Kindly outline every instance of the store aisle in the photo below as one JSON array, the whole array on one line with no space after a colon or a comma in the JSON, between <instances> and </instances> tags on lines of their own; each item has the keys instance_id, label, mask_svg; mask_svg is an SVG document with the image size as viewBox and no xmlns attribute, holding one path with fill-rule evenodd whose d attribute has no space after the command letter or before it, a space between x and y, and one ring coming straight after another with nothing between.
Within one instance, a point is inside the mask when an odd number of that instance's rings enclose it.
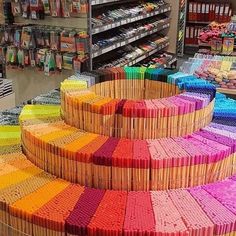
<instances>
[{"instance_id":1,"label":"store aisle","mask_svg":"<svg viewBox=\"0 0 236 236\"><path fill-rule=\"evenodd\" d=\"M14 70L12 69L8 70L8 78L12 80L13 80L13 89L15 93L16 97L16 105L18 105L41 94L48 92L56 88L60 87L61 80L62 81L73 73L72 71L66 71L62 74L57 74L49 77L47 76L42 77L42 72L37 72L33 70L26 68L25 67L24 71Z\"/></svg>"}]
</instances>

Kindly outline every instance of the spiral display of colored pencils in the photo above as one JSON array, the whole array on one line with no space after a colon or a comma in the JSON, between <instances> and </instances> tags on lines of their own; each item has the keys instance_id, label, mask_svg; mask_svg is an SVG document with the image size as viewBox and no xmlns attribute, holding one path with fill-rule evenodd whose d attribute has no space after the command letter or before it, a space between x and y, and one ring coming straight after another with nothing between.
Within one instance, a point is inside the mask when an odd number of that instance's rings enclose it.
<instances>
[{"instance_id":1,"label":"spiral display of colored pencils","mask_svg":"<svg viewBox=\"0 0 236 236\"><path fill-rule=\"evenodd\" d=\"M217 94L212 86L193 77L184 74L138 68L112 69L93 72L97 76L90 80L86 77L82 83L74 81L62 88L62 93L74 95L85 91L85 87L104 81L109 81L110 75L116 79L125 79L137 84L134 78L146 82L145 78L155 79L157 75L160 80L175 85L184 92L167 99L158 98L164 114L169 108L173 115L176 107L184 114L186 108L196 112L212 103L211 117L205 125L202 120L193 130L187 126L184 130L168 130L169 123L175 123L174 119L162 123L167 129L164 136L160 138L153 136L135 138L121 137L119 129L112 137L111 133L104 135L99 129L95 132L79 129L64 122L65 112L58 106L43 105L25 106L20 116L20 126L0 126L0 235L15 235L54 236L102 235L113 236L131 235L184 236L235 236L236 222L236 137L235 133L236 103L223 95ZM146 108L149 112L154 108L149 99L144 103L126 99L117 109L128 109L132 113ZM95 112L106 99L94 99L88 105L95 104ZM192 121L197 117L205 116L208 112L202 111L191 117ZM179 122L192 124L188 118L182 117ZM121 113L113 120L118 124L121 120ZM86 117L95 123L95 118L86 113ZM114 107L117 101L108 102ZM141 120L135 120L138 128ZM84 108L77 102L78 108ZM144 123L148 118L142 117ZM154 94L150 91L150 97ZM83 92L86 98L87 92Z\"/></svg>"}]
</instances>

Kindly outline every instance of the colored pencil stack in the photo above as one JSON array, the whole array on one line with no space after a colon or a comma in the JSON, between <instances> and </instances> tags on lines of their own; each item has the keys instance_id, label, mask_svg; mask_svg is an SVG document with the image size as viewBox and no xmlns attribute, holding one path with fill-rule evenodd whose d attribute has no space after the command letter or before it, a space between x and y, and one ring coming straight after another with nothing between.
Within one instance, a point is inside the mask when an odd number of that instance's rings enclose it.
<instances>
[{"instance_id":1,"label":"colored pencil stack","mask_svg":"<svg viewBox=\"0 0 236 236\"><path fill-rule=\"evenodd\" d=\"M197 187L185 189L162 191L138 191L102 190L89 188L67 182L44 172L31 164L19 150L15 151L14 146L20 143L19 137L20 133L18 127L0 127L2 148L9 151L0 155L0 162L7 166L0 168L0 225L1 235L22 235L26 234L40 236L73 235L147 235L178 235L185 236L192 235L215 236L235 235L236 219L236 207L235 203L236 191L236 176L232 177L223 181ZM213 122L209 128L215 129L224 127ZM11 139L15 139L14 143L6 144Z\"/></svg>"},{"instance_id":2,"label":"colored pencil stack","mask_svg":"<svg viewBox=\"0 0 236 236\"><path fill-rule=\"evenodd\" d=\"M20 126L0 126L0 235L68 236L86 235L91 236L103 235L112 236L132 235L183 236L235 236L236 218L236 102L216 92L214 87L205 81L180 73L153 69L137 68L113 69L96 71L84 76L80 75L78 80L72 78L62 83L62 107L49 105L28 105L24 107L19 118ZM124 118L132 120L132 126L126 122L127 134L132 128L141 130L131 137L123 137L121 130L104 135L100 129L89 131L77 128L90 119L90 124L97 124L97 119L104 119L107 123L120 125ZM143 122L147 127L150 118L157 121L154 127L150 122L154 134L141 136ZM157 138L154 131L166 126L166 130L161 132L161 138ZM167 120L159 120L159 116L149 117L155 114L166 114ZM73 126L68 121L76 121L75 117L84 117ZM184 124L184 128L173 130L172 127L179 127ZM142 97L135 101L137 94ZM113 113L113 121L108 120ZM182 116L176 123L175 118ZM208 120L200 119L208 116ZM199 121L192 127L195 120ZM121 89L116 91L118 85ZM133 93L137 89L138 94Z\"/></svg>"},{"instance_id":3,"label":"colored pencil stack","mask_svg":"<svg viewBox=\"0 0 236 236\"><path fill-rule=\"evenodd\" d=\"M104 136L102 130L98 129L94 132L76 128L66 124L59 116L58 109L55 105L54 123L43 117L47 111L46 107L42 106L43 111L40 115L40 106L26 106L22 111L20 118L22 126L22 140L24 153L34 164L50 173L66 180L86 186L102 189L127 190L164 190L197 186L223 179L235 173L235 168L232 164L235 160L235 139L226 132L223 139L217 129L213 129L201 119L207 116L203 108L211 105L210 114L214 107L215 88L205 82L181 73L165 73L161 70L138 68L113 69L102 71L103 75L99 79L108 81L100 84L93 85L92 90L114 97L116 85L125 88L125 82L130 82L128 86L138 86L141 81L141 88L145 83L153 82L159 84L161 93L159 99L145 100L137 100L105 98L88 89L84 89L85 84L94 84L99 78L79 80L66 80L62 85L64 104L64 117L68 117L67 124L76 121L78 125L89 120L90 127L96 126L102 118L98 116L98 112L110 107L113 113L113 124L122 127L122 114L136 119L131 122L133 130L137 131L138 137L142 138L142 127L149 125L152 135L147 134L147 139L128 139L120 136L121 131L112 132ZM175 89L181 88L184 92L173 97L163 98L163 90L170 85ZM221 105L222 100L229 104L231 100L221 97L216 102L215 119L222 114ZM161 131L161 126L166 128L166 133L162 132L166 138L153 139L156 130ZM158 114L164 114L173 115L173 117L167 116L168 121L158 120ZM140 113L145 115L142 118L143 124L135 117ZM179 130L173 130L171 124L180 128L182 123L186 125ZM191 124L197 119L196 130L194 133ZM228 116L236 114L233 108L228 111ZM126 133L132 133L131 126L127 125ZM166 83L154 80L157 75ZM68 115L65 111L70 110L72 114ZM174 91L167 88L168 94ZM178 114L181 119L175 120ZM190 111L188 116L182 115ZM122 80L112 78L122 78L127 78ZM212 113L207 123L211 121ZM152 115L154 123L150 122ZM126 96L126 94L119 94L119 96ZM182 138L186 133L190 135ZM146 75L148 79L144 79Z\"/></svg>"}]
</instances>

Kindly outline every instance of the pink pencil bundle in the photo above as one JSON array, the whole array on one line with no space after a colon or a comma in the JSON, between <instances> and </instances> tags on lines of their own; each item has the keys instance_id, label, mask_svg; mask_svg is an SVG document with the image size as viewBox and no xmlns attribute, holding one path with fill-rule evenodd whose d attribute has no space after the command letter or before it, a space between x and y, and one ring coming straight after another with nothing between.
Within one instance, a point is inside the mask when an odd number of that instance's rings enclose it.
<instances>
[{"instance_id":1,"label":"pink pencil bundle","mask_svg":"<svg viewBox=\"0 0 236 236\"><path fill-rule=\"evenodd\" d=\"M226 208L209 193L200 187L198 188L189 189L189 191L194 198L197 202L202 208L207 215L214 224L215 225L214 230L214 235L223 235L228 234L236 229L236 223L232 224L236 219L236 217L231 211Z\"/></svg>"},{"instance_id":2,"label":"pink pencil bundle","mask_svg":"<svg viewBox=\"0 0 236 236\"><path fill-rule=\"evenodd\" d=\"M214 225L212 222L206 215L202 209L193 198L190 193L186 190L172 190L168 192L168 193L172 201L181 215L186 225L190 232L189 233L193 235L197 235L206 236L213 235L214 229ZM195 219L199 219L197 221L197 223Z\"/></svg>"},{"instance_id":3,"label":"pink pencil bundle","mask_svg":"<svg viewBox=\"0 0 236 236\"><path fill-rule=\"evenodd\" d=\"M148 236L149 235L153 232L155 232L155 220L152 208L151 198L150 197L150 193L148 192L143 192L139 191L141 192L130 192L128 193L126 209L126 213L124 223L124 235L129 236L133 235L133 232L136 232L136 235L142 235L142 232L146 232Z\"/></svg>"}]
</instances>

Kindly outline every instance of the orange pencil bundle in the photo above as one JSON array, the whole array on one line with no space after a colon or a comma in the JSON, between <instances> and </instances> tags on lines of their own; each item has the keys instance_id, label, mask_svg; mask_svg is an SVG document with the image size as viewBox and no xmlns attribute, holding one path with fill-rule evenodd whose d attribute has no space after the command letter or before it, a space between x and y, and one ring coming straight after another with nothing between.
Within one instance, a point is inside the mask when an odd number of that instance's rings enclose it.
<instances>
[{"instance_id":1,"label":"orange pencil bundle","mask_svg":"<svg viewBox=\"0 0 236 236\"><path fill-rule=\"evenodd\" d=\"M84 190L84 188L78 185L71 184L63 190L43 206L33 213L32 219L33 225L33 232L35 235L42 236L49 235L47 236L65 235L65 221L68 216L75 206ZM57 203L60 202L60 204Z\"/></svg>"},{"instance_id":2,"label":"orange pencil bundle","mask_svg":"<svg viewBox=\"0 0 236 236\"><path fill-rule=\"evenodd\" d=\"M35 191L39 188L55 179L56 178L50 175L45 172L43 172L32 176L17 184L14 184L0 191L0 203L1 201L0 207L1 205L0 212L0 218L1 222L3 222L7 224L10 224L9 219L9 205L11 205L18 200Z\"/></svg>"},{"instance_id":3,"label":"orange pencil bundle","mask_svg":"<svg viewBox=\"0 0 236 236\"><path fill-rule=\"evenodd\" d=\"M58 194L62 191L67 187L70 185L66 182L61 180L54 180L44 185L36 191L30 194L15 202L11 205L9 210L10 214L10 225L22 232L31 235L33 234L33 228L32 221L33 213Z\"/></svg>"}]
</instances>

